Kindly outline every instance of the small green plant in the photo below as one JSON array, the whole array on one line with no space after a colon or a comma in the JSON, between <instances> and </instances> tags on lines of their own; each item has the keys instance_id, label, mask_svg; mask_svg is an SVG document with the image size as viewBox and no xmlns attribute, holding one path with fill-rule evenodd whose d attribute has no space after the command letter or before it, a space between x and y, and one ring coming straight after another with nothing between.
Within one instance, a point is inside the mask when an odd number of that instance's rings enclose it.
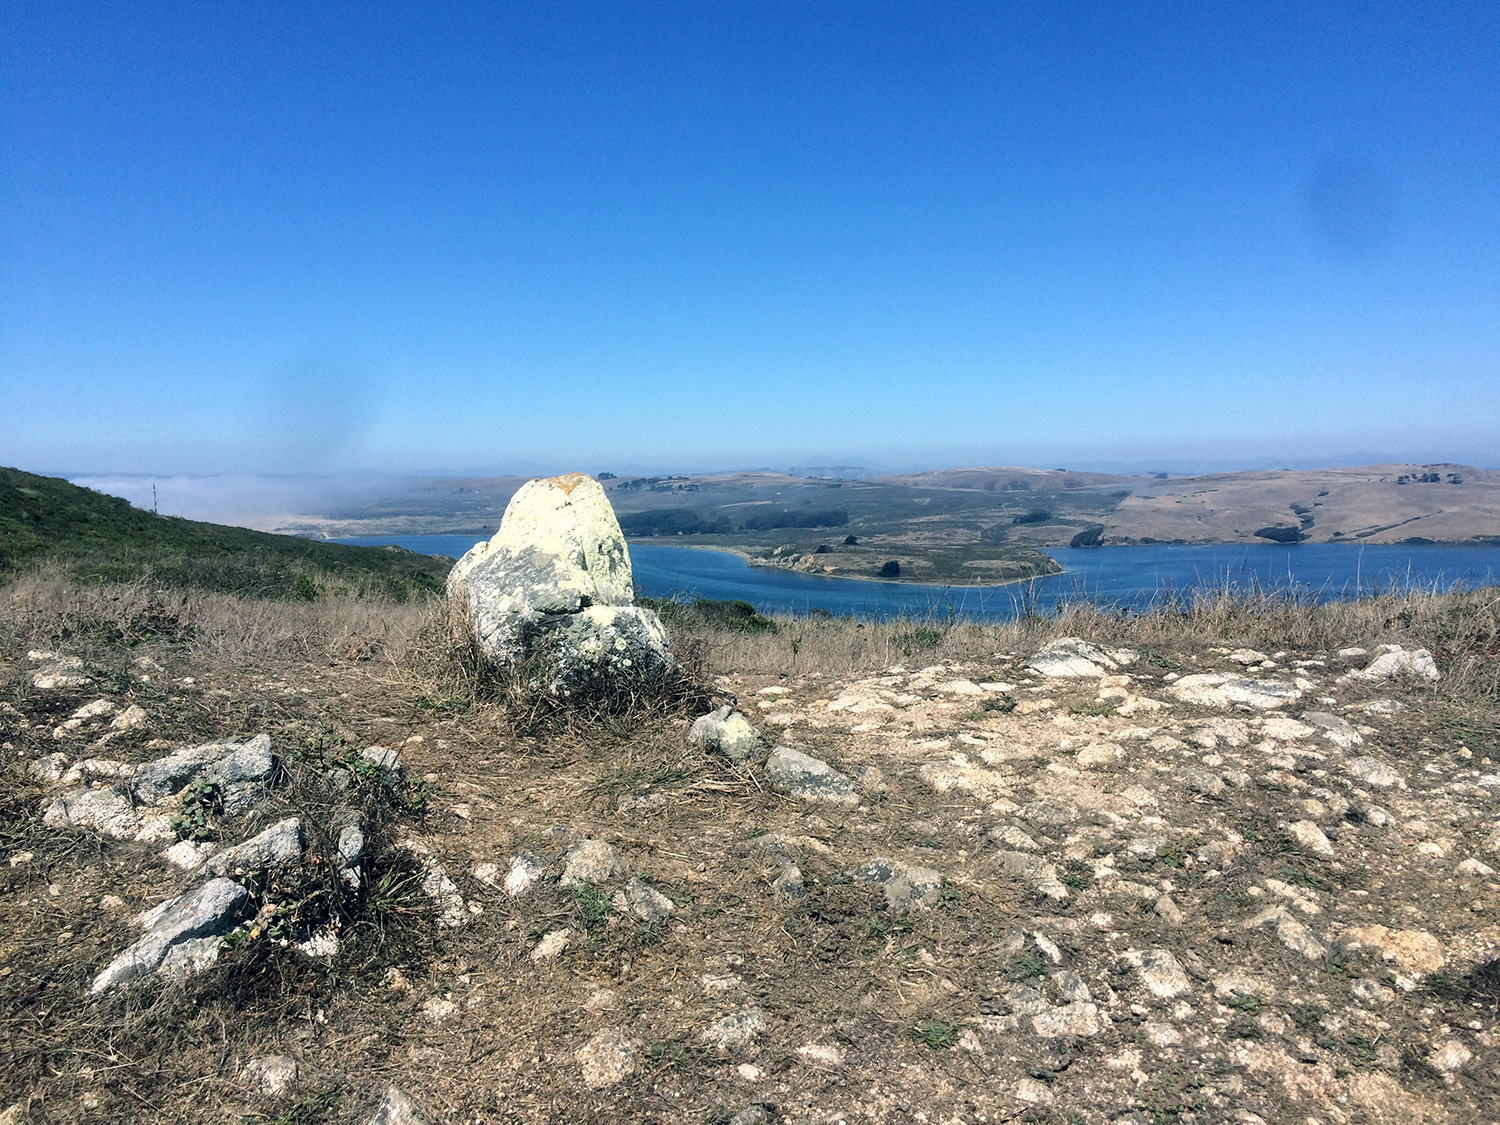
<instances>
[{"instance_id":1,"label":"small green plant","mask_svg":"<svg viewBox=\"0 0 1500 1125\"><path fill-rule=\"evenodd\" d=\"M1040 978L1044 972L1045 966L1041 960L1034 957L1026 956L1015 959L1011 964L1010 975L1013 980L1024 982Z\"/></svg>"},{"instance_id":2,"label":"small green plant","mask_svg":"<svg viewBox=\"0 0 1500 1125\"><path fill-rule=\"evenodd\" d=\"M1014 711L1018 702L1008 694L1001 693L1000 695L987 698L981 703L981 710L985 712L992 712L1009 713Z\"/></svg>"},{"instance_id":3,"label":"small green plant","mask_svg":"<svg viewBox=\"0 0 1500 1125\"><path fill-rule=\"evenodd\" d=\"M1228 1029L1228 1033L1231 1037L1251 1040L1264 1038L1264 1030L1257 1024L1247 1020L1240 1020L1233 1023Z\"/></svg>"},{"instance_id":4,"label":"small green plant","mask_svg":"<svg viewBox=\"0 0 1500 1125\"><path fill-rule=\"evenodd\" d=\"M956 1027L937 1020L924 1020L912 1028L910 1034L915 1041L932 1049L950 1049L958 1043L959 1033Z\"/></svg>"},{"instance_id":5,"label":"small green plant","mask_svg":"<svg viewBox=\"0 0 1500 1125\"><path fill-rule=\"evenodd\" d=\"M583 929L591 935L606 925L614 909L609 899L591 886L579 883L573 887L572 894L575 915Z\"/></svg>"},{"instance_id":6,"label":"small green plant","mask_svg":"<svg viewBox=\"0 0 1500 1125\"><path fill-rule=\"evenodd\" d=\"M1156 854L1158 861L1171 868L1180 868L1184 866L1193 849L1201 843L1196 837L1186 835L1177 837L1158 847Z\"/></svg>"},{"instance_id":7,"label":"small green plant","mask_svg":"<svg viewBox=\"0 0 1500 1125\"><path fill-rule=\"evenodd\" d=\"M400 916L416 916L423 913L426 901L422 891L420 874L414 871L394 868L382 873L370 883L364 902L364 911L367 917L378 922L384 922Z\"/></svg>"},{"instance_id":8,"label":"small green plant","mask_svg":"<svg viewBox=\"0 0 1500 1125\"><path fill-rule=\"evenodd\" d=\"M218 833L213 820L223 812L222 792L217 784L200 775L184 790L179 811L170 821L170 826L179 839L197 842L215 839Z\"/></svg>"},{"instance_id":9,"label":"small green plant","mask_svg":"<svg viewBox=\"0 0 1500 1125\"><path fill-rule=\"evenodd\" d=\"M695 1056L692 1048L680 1041L668 1040L652 1043L647 1049L646 1055L654 1071L659 1072L675 1068L682 1068L692 1062Z\"/></svg>"},{"instance_id":10,"label":"small green plant","mask_svg":"<svg viewBox=\"0 0 1500 1125\"><path fill-rule=\"evenodd\" d=\"M905 656L909 657L918 652L936 648L944 640L944 631L928 626L915 626L893 634L890 642Z\"/></svg>"},{"instance_id":11,"label":"small green plant","mask_svg":"<svg viewBox=\"0 0 1500 1125\"><path fill-rule=\"evenodd\" d=\"M1315 1003L1308 1002L1291 1005L1287 1010L1288 1015L1299 1029L1306 1031L1316 1027L1327 1013L1327 1009Z\"/></svg>"},{"instance_id":12,"label":"small green plant","mask_svg":"<svg viewBox=\"0 0 1500 1125\"><path fill-rule=\"evenodd\" d=\"M1260 994L1239 990L1235 990L1233 994L1227 1001L1227 1006L1235 1010L1248 1014L1256 1013L1263 1007L1264 999Z\"/></svg>"},{"instance_id":13,"label":"small green plant","mask_svg":"<svg viewBox=\"0 0 1500 1125\"><path fill-rule=\"evenodd\" d=\"M1173 671L1180 668L1181 664L1161 653L1148 649L1145 654L1148 664L1166 671Z\"/></svg>"}]
</instances>

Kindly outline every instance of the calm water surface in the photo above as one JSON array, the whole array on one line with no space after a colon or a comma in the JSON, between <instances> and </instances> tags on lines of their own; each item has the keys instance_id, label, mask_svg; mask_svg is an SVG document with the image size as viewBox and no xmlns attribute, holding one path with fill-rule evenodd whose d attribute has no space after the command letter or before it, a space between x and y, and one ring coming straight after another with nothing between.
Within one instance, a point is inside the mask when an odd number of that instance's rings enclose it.
<instances>
[{"instance_id":1,"label":"calm water surface","mask_svg":"<svg viewBox=\"0 0 1500 1125\"><path fill-rule=\"evenodd\" d=\"M1065 568L1065 573L1027 583L996 587L927 586L820 577L771 568L753 567L731 553L637 542L630 546L636 592L644 596L749 600L761 611L805 614L814 610L865 617L956 613L973 618L1011 618L1028 597L1044 608L1062 600L1089 598L1113 605L1141 607L1166 594L1200 588L1235 587L1298 591L1322 601L1409 587L1447 589L1457 584L1472 587L1500 584L1500 546L1272 544L1201 546L1162 545L1048 550ZM474 536L416 535L343 539L338 541L360 545L398 545L420 553L459 556L477 541Z\"/></svg>"}]
</instances>

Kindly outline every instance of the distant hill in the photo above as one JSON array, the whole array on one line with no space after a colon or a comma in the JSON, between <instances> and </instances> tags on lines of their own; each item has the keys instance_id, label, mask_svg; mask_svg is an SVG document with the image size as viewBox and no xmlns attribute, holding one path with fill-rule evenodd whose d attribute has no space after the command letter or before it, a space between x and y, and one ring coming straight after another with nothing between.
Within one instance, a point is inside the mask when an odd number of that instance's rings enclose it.
<instances>
[{"instance_id":1,"label":"distant hill","mask_svg":"<svg viewBox=\"0 0 1500 1125\"><path fill-rule=\"evenodd\" d=\"M0 466L0 578L34 563L53 562L78 577L125 580L148 578L169 585L189 586L257 596L313 598L323 591L378 592L401 598L440 590L451 561L392 548L369 548L316 542L288 536L159 515L133 507L127 501L56 479Z\"/></svg>"}]
</instances>

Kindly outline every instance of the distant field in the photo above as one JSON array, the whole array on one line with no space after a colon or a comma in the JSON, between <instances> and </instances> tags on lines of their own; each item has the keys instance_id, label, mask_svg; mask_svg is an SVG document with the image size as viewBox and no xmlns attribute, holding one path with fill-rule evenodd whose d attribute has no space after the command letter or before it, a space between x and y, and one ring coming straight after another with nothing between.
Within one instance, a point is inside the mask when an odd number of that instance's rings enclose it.
<instances>
[{"instance_id":1,"label":"distant field","mask_svg":"<svg viewBox=\"0 0 1500 1125\"><path fill-rule=\"evenodd\" d=\"M1051 547L1163 543L1500 541L1500 473L1456 465L1393 465L1331 470L1251 472L1175 477L996 468L957 469L862 480L815 479L765 472L689 476L608 478L603 482L631 540L661 540L737 551L758 564L847 577L890 577L888 563L896 563L900 580L946 583L990 583L1055 572L1055 564L1039 551ZM521 478L415 480L399 495L303 517L278 530L325 537L456 532L492 533Z\"/></svg>"}]
</instances>

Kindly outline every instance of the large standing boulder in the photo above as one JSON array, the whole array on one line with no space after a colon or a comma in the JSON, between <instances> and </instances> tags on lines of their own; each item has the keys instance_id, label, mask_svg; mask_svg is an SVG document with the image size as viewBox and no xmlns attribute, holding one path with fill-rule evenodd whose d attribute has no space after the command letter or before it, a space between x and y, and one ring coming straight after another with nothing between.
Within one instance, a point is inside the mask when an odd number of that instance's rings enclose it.
<instances>
[{"instance_id":1,"label":"large standing boulder","mask_svg":"<svg viewBox=\"0 0 1500 1125\"><path fill-rule=\"evenodd\" d=\"M675 668L664 629L654 612L634 606L631 564L623 534L603 487L587 475L576 474L529 481L510 500L494 538L477 544L459 560L448 578L449 597L466 610L475 640L486 657L500 668L528 665L528 671L549 694L566 697L602 679L630 687L651 686Z\"/></svg>"}]
</instances>

